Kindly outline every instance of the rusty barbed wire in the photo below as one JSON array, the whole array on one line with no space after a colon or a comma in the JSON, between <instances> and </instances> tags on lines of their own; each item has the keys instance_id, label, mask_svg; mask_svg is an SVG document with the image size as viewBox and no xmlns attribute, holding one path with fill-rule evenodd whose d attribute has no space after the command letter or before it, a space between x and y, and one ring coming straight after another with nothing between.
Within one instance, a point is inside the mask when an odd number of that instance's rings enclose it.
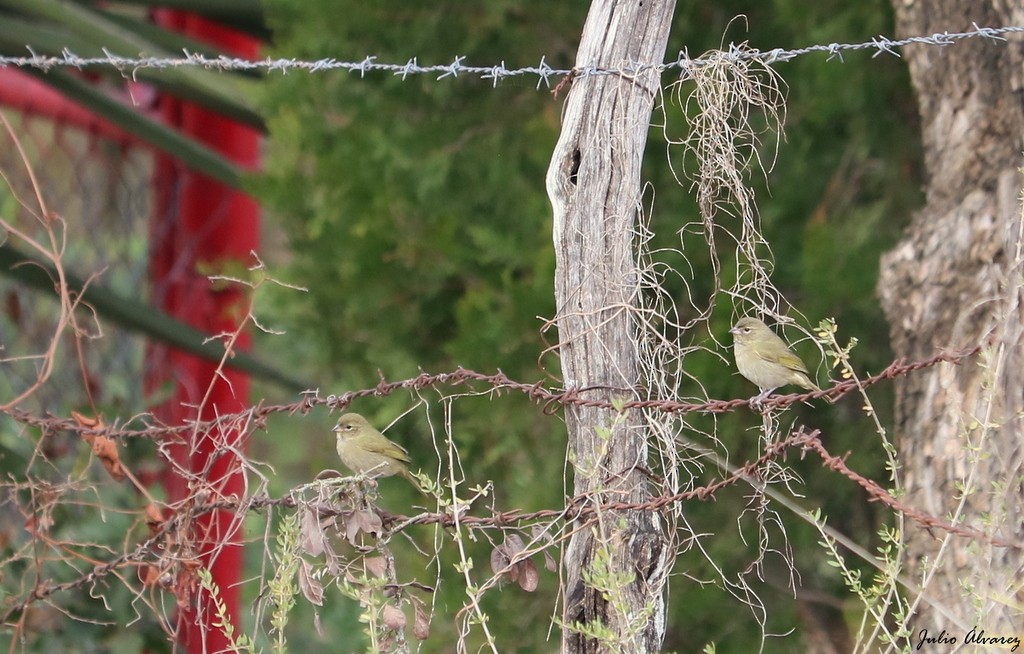
<instances>
[{"instance_id":1,"label":"rusty barbed wire","mask_svg":"<svg viewBox=\"0 0 1024 654\"><path fill-rule=\"evenodd\" d=\"M383 376L376 386L323 397L314 390L295 403L274 405L258 404L245 411L206 421L195 421L177 426L149 424L142 428L125 428L79 417L38 416L18 408L0 412L27 426L34 426L46 432L63 431L78 433L83 439L182 436L196 431L224 429L242 420L250 421L250 429L265 428L265 418L274 413L304 414L321 405L332 411L343 410L357 399L441 386L487 384L492 392L519 392L544 405L545 412L554 413L554 406L586 406L622 410L640 408L679 413L724 413L750 405L749 399L709 400L702 402L683 402L652 399L617 402L587 397L587 393L637 393L637 389L598 387L556 390L539 383L516 382L500 371L492 375L462 368L438 374L423 373L411 378L389 382ZM155 566L166 557L181 555L164 549L163 542L198 516L217 510L245 513L274 507L296 508L302 503L292 497L274 498L264 494L241 498L228 498L197 504L195 494L176 507L167 507L172 516L161 523L150 522L150 536L131 549L68 581L47 583L42 579L18 601L9 604L0 616L0 624L5 624L33 604L57 594L81 588L126 567ZM671 504L695 500L705 501L723 488L754 479L760 467L794 447L813 451L821 457L823 464L857 483L872 497L926 527L1007 547L1016 545L966 527L951 524L900 502L879 486L848 467L844 460L829 453L818 438L818 432L798 431L769 446L761 456L715 482L678 493L654 497L643 503L600 501L600 511L658 511ZM564 507L526 512L518 509L484 515L460 515L458 521L467 528L514 527L540 520L583 521L585 527L598 511L591 497L583 496L568 498ZM866 387L941 363L957 364L981 350L981 345L954 351L942 351L931 357L908 363L899 359L879 373L859 381L860 387ZM850 380L816 392L772 396L756 407L760 411L785 408L799 402L823 398L836 399L858 388L858 382ZM429 512L411 515L380 513L381 521L396 533L415 525L453 526L456 520L451 512ZM142 415L125 422L154 420L151 416ZM329 515L330 507L314 506Z\"/></svg>"},{"instance_id":2,"label":"rusty barbed wire","mask_svg":"<svg viewBox=\"0 0 1024 654\"><path fill-rule=\"evenodd\" d=\"M846 464L845 457L835 456L829 453L818 438L805 440L804 446L818 454L821 458L824 466L839 473L855 482L869 494L872 500L880 502L913 520L928 530L937 529L951 534L985 542L996 546L1017 549L1021 549L1022 543L991 536L979 530L955 524L932 515L901 502L878 484L854 471Z\"/></svg>"},{"instance_id":3,"label":"rusty barbed wire","mask_svg":"<svg viewBox=\"0 0 1024 654\"><path fill-rule=\"evenodd\" d=\"M782 410L795 404L824 398L836 400L851 392L942 363L958 364L981 351L981 346L938 353L934 356L909 363L899 359L877 374L860 381L846 379L820 391L771 397L755 407L746 399L682 401L651 397L647 388L594 386L558 389L539 381L532 383L512 380L501 371L489 374L462 368L435 374L423 372L411 378L389 382L383 375L375 386L322 397L318 391L308 391L296 402L281 404L259 403L245 410L206 421L196 420L169 426L147 413L90 426L74 416L40 415L9 406L0 411L19 424L46 432L66 431L93 443L100 438L184 439L197 432L236 429L247 435L266 427L266 418L275 414L304 415L319 407L341 412L358 399L440 387L475 386L481 393L518 393L541 405L545 414L555 414L561 406L597 407L612 410L648 409L673 414L723 414L747 407L759 411ZM105 553L112 558L90 562L71 580L49 577L38 560L34 578L22 587L20 594L6 597L0 615L2 626L23 617L28 608L57 595L87 589L122 570L136 570L139 578L128 586L165 591L177 597L185 578L194 578L194 547L203 536L190 531L194 518L217 510L243 517L251 512L310 507L326 516L337 509L325 504L309 504L293 496L273 497L263 491L246 496L208 500L214 495L201 486L182 501L166 508L166 517L148 521L149 533L139 527L153 503L126 510L140 518L121 544ZM846 458L831 454L820 440L820 432L800 428L781 440L769 444L763 454L729 474L694 489L656 496L639 503L617 502L596 494L567 497L562 507L527 511L515 508L505 511L468 507L465 514L426 512L412 515L394 514L377 510L390 535L418 526L437 525L446 529L457 524L473 529L517 529L540 520L586 528L603 512L660 511L669 505L712 499L725 488L747 482L755 488L764 483L758 476L765 464L796 450L816 453L825 467L846 477L879 502L925 528L1017 550L1019 545L969 527L952 523L908 505L847 465ZM761 52L733 45L728 56L759 59L773 63L816 51L841 59L843 50L871 48L898 56L891 48L914 43L945 45L969 36L995 37L1024 28L978 29L977 34L938 34L897 43L884 38L867 44L816 46L799 50ZM504 66L474 69L462 66L458 59L450 66L434 67L443 73L439 79L468 71L495 81L509 75L536 72L546 84L548 75L561 73L581 75L624 72L587 67L557 72L542 62L538 70L507 71ZM679 59L661 68L679 67L682 74L701 63L680 53ZM27 521L25 530L37 541L49 543L46 531L35 533ZM350 70L365 74L370 58ZM83 543L59 543L69 553ZM74 55L65 52L63 65L74 65ZM145 580L143 572L159 573L156 581ZM394 74L409 75L411 62ZM118 464L116 448L111 461Z\"/></svg>"},{"instance_id":4,"label":"rusty barbed wire","mask_svg":"<svg viewBox=\"0 0 1024 654\"><path fill-rule=\"evenodd\" d=\"M800 427L783 439L770 444L762 455L716 481L682 492L654 497L641 503L603 501L598 508L591 497L584 495L568 498L563 508L526 511L515 509L484 516L463 514L458 517L458 522L469 528L521 528L524 524L540 520L585 521L584 527L594 520L599 512L618 511L658 511L671 504L694 500L705 501L724 488L743 482L757 483L758 473L767 462L785 455L788 450L811 451L818 455L824 466L841 474L862 487L870 497L903 514L929 531L936 530L1001 547L1020 549L1020 543L989 535L977 529L951 523L901 502L878 484L854 471L845 462L846 455L840 457L829 452L820 439L821 432ZM40 582L19 601L9 606L0 616L0 624L5 624L28 607L53 595L83 587L126 566L156 565L165 557L176 555L161 547L168 537L182 529L198 516L215 511L226 510L242 514L274 507L293 509L305 506L323 517L339 516L343 513L331 505L319 502L303 502L290 495L277 498L262 494L243 498L227 498L200 504L187 500L162 523L150 524L151 535L131 550L97 566L73 580L49 584ZM383 525L389 527L389 536L416 525L454 526L457 517L451 512L426 512L414 515L394 514L377 509Z\"/></svg>"},{"instance_id":5,"label":"rusty barbed wire","mask_svg":"<svg viewBox=\"0 0 1024 654\"><path fill-rule=\"evenodd\" d=\"M181 425L156 424L153 415L145 414L129 419L121 427L116 420L99 428L86 426L73 419L54 416L40 416L17 408L0 411L17 422L49 432L64 431L115 438L159 438L230 427L241 421L251 421L252 429L264 429L268 415L283 413L304 415L316 407L325 407L331 411L342 411L359 398L387 396L403 390L415 391L442 386L463 386L477 383L490 386L490 392L499 393L508 391L520 393L543 405L546 412L553 414L555 406L582 406L617 410L650 409L681 414L690 413L721 414L752 405L749 399L711 399L700 402L684 402L652 398L619 402L587 397L588 393L620 392L624 395L642 393L643 389L590 386L573 389L558 390L545 387L543 382L530 383L515 381L500 371L489 374L459 367L451 372L432 374L423 372L414 377L389 382L382 376L377 386L321 397L318 390L305 392L303 399L293 403L266 405L261 402L245 411L222 415L208 421L190 421ZM881 372L859 381L846 379L820 391L771 396L759 405L761 410L784 409L797 403L824 398L836 400L861 387L867 387L942 363L958 364L964 359L978 353L983 346L979 345L957 350L944 350L931 357L907 363L902 358L893 362ZM136 428L128 427L137 420L146 426Z\"/></svg>"}]
</instances>

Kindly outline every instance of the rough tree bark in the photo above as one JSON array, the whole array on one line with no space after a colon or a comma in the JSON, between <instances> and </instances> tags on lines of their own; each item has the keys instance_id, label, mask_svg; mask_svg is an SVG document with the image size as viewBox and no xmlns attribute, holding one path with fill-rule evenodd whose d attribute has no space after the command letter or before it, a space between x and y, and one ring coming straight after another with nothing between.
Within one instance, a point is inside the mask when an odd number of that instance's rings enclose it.
<instances>
[{"instance_id":1,"label":"rough tree bark","mask_svg":"<svg viewBox=\"0 0 1024 654\"><path fill-rule=\"evenodd\" d=\"M930 356L939 348L986 344L980 358L959 367L945 366L920 371L897 382L897 432L908 503L938 516L958 515L958 519L1015 543L1024 540L1021 421L1024 410L1024 356L1022 342L1020 193L1024 119L1021 95L1024 78L1024 42L1015 34L1006 43L974 38L949 47L911 46L905 50L921 113L925 162L929 177L926 206L916 215L904 240L883 259L879 288L897 356L913 359ZM918 583L935 566L925 585L925 596L909 622L915 644L925 628L934 637L943 629L962 644L974 626L992 636L1020 634L1021 552L924 530L908 521L909 577ZM983 26L1020 25L1024 19L1022 0L893 0L901 36L970 29L974 23Z\"/></svg>"},{"instance_id":2,"label":"rough tree bark","mask_svg":"<svg viewBox=\"0 0 1024 654\"><path fill-rule=\"evenodd\" d=\"M565 386L592 400L634 399L639 378L637 354L631 340L636 328L631 311L638 285L633 238L641 193L641 164L652 107L660 84L660 73L650 70L635 74L593 75L575 79L567 97L562 130L546 179L554 214L554 242L557 262L555 286L561 363ZM567 547L564 564L563 652L659 652L664 633L664 580L669 551L664 521L654 512L599 510L609 502L643 502L651 497L643 471L647 461L646 435L641 414L588 407L565 408L576 495L587 495L591 507L599 508L598 524L578 530ZM587 18L576 65L614 68L636 63L660 63L663 59L675 3L668 0L594 0Z\"/></svg>"}]
</instances>

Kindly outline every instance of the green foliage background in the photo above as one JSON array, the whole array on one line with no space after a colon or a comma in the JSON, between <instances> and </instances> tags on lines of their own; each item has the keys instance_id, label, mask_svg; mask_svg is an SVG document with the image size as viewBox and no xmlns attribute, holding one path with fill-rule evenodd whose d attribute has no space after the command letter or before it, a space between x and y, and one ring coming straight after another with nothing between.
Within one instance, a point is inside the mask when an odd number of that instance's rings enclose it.
<instances>
[{"instance_id":1,"label":"green foliage background","mask_svg":"<svg viewBox=\"0 0 1024 654\"><path fill-rule=\"evenodd\" d=\"M262 300L289 335L263 344L328 393L373 386L380 372L392 379L462 366L526 381L558 379L557 359L544 350L558 339L553 329L541 334L543 319L554 315L551 217L543 180L558 130L562 97L555 99L532 78L491 81L330 73L271 76L263 100L270 132L267 174L252 186L288 235L291 255L281 276L309 288L308 294L283 292ZM861 339L854 358L863 371L877 371L888 362L887 336L874 293L879 254L892 244L920 200L916 113L905 70L896 58L849 53L841 63L810 55L775 67L789 84L786 135L769 178L753 173L763 227L777 263L773 279L811 324L831 315L839 321L842 336ZM486 3L323 0L269 0L274 56L357 59L369 54L389 62L445 63L462 54L468 64L534 65L544 54L552 67L572 66L587 4L490 0ZM531 509L561 505L566 434L561 422L517 395L454 402L454 433L470 483L496 482L496 507ZM891 7L882 0L861 2L733 1L679 3L667 57L686 47L691 56L734 40L765 50L892 34ZM693 651L714 640L720 652L747 652L762 636L751 613L717 587L696 585L689 577L709 578L707 563L691 550L678 561L670 598L668 650ZM559 580L544 572L536 598L511 587L488 597L493 627L505 651L544 651ZM856 489L810 462L791 462L808 483L805 504L821 506L833 525L870 547L879 519ZM851 466L882 480L878 440L855 404L795 409L793 420L822 429L833 452L852 450ZM645 162L646 178L657 190L654 212L655 244L678 245L677 230L698 213L687 190L672 179L661 131L653 128ZM746 499L737 491L685 508L694 528L716 532L705 544L724 570L745 569L752 555L733 525ZM308 449L266 445L265 457L278 465L281 490L333 465L328 416L319 416L300 427ZM762 594L769 606L765 632L794 635L766 640L765 652L789 652L805 632L808 602L793 599L782 578L769 573ZM355 608L337 594L327 600L324 637L309 629L309 614L295 613L292 649L331 641L351 650ZM816 534L795 520L788 530L804 586L842 598L842 587L815 545ZM747 396L754 391L715 357L696 357L689 368L715 397ZM459 583L441 583L433 632L422 651L448 651L455 637L450 619L465 599ZM717 431L736 463L755 453L757 417L741 412L717 420ZM428 471L438 465L421 409L395 425L391 432ZM414 402L407 396L362 400L355 408L384 425ZM436 572L413 550L401 552L399 570L429 583ZM414 500L399 483L383 483L385 503L398 512ZM726 343L731 305L722 297L711 328ZM709 289L709 270L697 268L694 287ZM849 616L830 608L832 629L840 629ZM279 421L275 434L296 432L295 422ZM681 110L669 104L665 117L681 125ZM490 549L479 543L473 557L482 565ZM883 414L888 408L885 390L874 396ZM451 578L451 561L441 561L442 578ZM308 434L322 429L322 444Z\"/></svg>"}]
</instances>

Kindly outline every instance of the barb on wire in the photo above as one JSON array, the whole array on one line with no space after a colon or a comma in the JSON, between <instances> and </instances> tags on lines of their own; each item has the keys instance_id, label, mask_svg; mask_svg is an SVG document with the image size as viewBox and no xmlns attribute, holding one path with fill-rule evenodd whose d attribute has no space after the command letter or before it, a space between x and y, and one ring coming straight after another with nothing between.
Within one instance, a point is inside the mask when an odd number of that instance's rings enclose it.
<instances>
[{"instance_id":1,"label":"barb on wire","mask_svg":"<svg viewBox=\"0 0 1024 654\"><path fill-rule=\"evenodd\" d=\"M634 75L649 70L666 71L678 68L685 79L690 68L703 65L700 58L690 58L684 49L674 61L663 63L633 62L614 68L586 65L568 69L551 68L542 56L539 65L508 69L505 64L476 66L463 64L464 56L456 56L451 63L421 66L415 56L404 63L377 62L375 55L356 61L347 61L330 58L311 60L285 58L252 60L226 56L210 57L202 54L184 51L182 57L135 57L118 55L106 50L103 57L81 57L66 49L59 56L41 55L28 48L29 56L0 56L0 67L15 66L47 71L57 68L77 68L112 67L124 73L145 69L160 69L196 67L219 71L306 72L312 73L338 70L358 73L362 79L370 72L387 72L405 79L412 75L436 74L438 80L461 76L489 80L496 86L499 79L529 75L538 77L538 90L541 84L550 89L549 77L604 75ZM766 51L748 48L744 45L730 45L726 59L745 60L757 59L766 63L787 62L797 57L814 53L826 53L829 60L842 59L843 51L873 50L873 58L883 54L899 56L898 49L913 44L941 46L949 46L966 39L979 37L995 40L1006 40L1005 35L1024 32L1022 26L982 27L974 24L973 29L960 32L944 32L895 40L880 36L864 42L819 44L793 49L778 48Z\"/></svg>"},{"instance_id":2,"label":"barb on wire","mask_svg":"<svg viewBox=\"0 0 1024 654\"><path fill-rule=\"evenodd\" d=\"M838 457L830 454L815 433L807 434L801 444L805 449L814 451L822 460L823 465L845 476L859 485L870 495L872 500L880 502L911 519L930 531L936 529L952 534L991 544L1000 547L1020 549L1021 543L991 536L979 530L952 523L903 503L875 482L859 474L847 465L844 457Z\"/></svg>"},{"instance_id":3,"label":"barb on wire","mask_svg":"<svg viewBox=\"0 0 1024 654\"><path fill-rule=\"evenodd\" d=\"M459 367L452 372L435 374L422 373L415 377L390 382L383 378L375 387L321 397L318 391L308 391L302 400L290 404L270 405L260 404L238 413L222 415L207 421L191 421L182 425L154 424L152 416L147 415L129 419L128 425L113 422L99 427L90 427L72 419L37 415L19 408L0 411L19 423L48 431L65 431L87 435L101 435L113 438L152 438L183 437L193 432L227 428L240 422L248 423L251 429L264 428L267 416L282 413L306 413L320 405L332 411L343 410L359 398L387 396L403 390L412 391L441 386L466 386L476 384L488 386L492 392L512 391L520 393L545 406L546 411L554 411L557 406L583 406L618 410L650 409L673 413L723 414L752 405L749 399L711 399L700 402L685 402L652 398L615 402L591 397L594 391L618 390L625 396L642 395L642 389L632 388L613 389L588 387L564 389L545 388L541 382L530 383L514 381L502 372L487 374ZM957 364L980 351L981 345L959 350L944 350L931 357L908 363L902 360L895 361L879 373L861 380L847 380L818 391L785 395L774 395L757 405L764 410L785 408L801 402L825 398L835 400L862 387L866 387L941 363ZM139 422L141 426L127 426Z\"/></svg>"},{"instance_id":4,"label":"barb on wire","mask_svg":"<svg viewBox=\"0 0 1024 654\"><path fill-rule=\"evenodd\" d=\"M850 468L844 458L831 454L820 440L820 430L807 431L801 426L782 439L771 444L760 457L747 463L730 474L708 484L685 491L653 497L645 502L604 502L598 509L585 494L567 499L563 508L526 511L515 509L484 516L460 515L457 522L473 528L517 526L542 520L589 523L597 518L599 511L660 511L669 505L687 501L712 499L719 490L742 482L756 480L765 463L783 456L790 450L812 451L820 457L823 465L845 476L859 485L874 499L905 515L930 531L936 530L1002 547L1020 549L1019 543L990 535L980 530L952 523L903 503L879 485ZM131 550L91 569L75 579L59 583L43 581L19 601L8 606L0 616L0 624L5 624L32 604L57 594L86 586L125 567L157 562L167 554L160 545L163 541L200 515L225 509L240 514L276 507L294 509L302 505L315 509L320 517L330 517L338 510L321 503L304 503L289 494L276 499L264 493L245 498L220 499L199 504L187 503L161 523L151 525L151 534ZM451 528L456 522L453 512L426 512L411 516L378 511L382 523L393 535L414 525L437 525Z\"/></svg>"},{"instance_id":5,"label":"barb on wire","mask_svg":"<svg viewBox=\"0 0 1024 654\"><path fill-rule=\"evenodd\" d=\"M756 480L765 463L785 455L788 450L812 451L820 457L823 465L841 474L865 489L874 501L878 501L915 521L928 530L934 529L1001 547L1020 549L1021 543L990 535L980 530L949 522L902 502L878 484L850 468L844 458L830 453L820 439L820 430L808 431L801 426L784 439L772 443L760 457L747 463L729 475L709 484L673 494L657 496L641 503L607 502L601 504L601 511L658 511L668 505L680 502L713 498L719 490L743 481ZM542 519L556 519L575 520L588 519L597 512L586 496L568 498L564 509L548 509L529 512L514 510L486 516L460 516L460 523L477 526L497 526L516 525ZM415 516L395 515L384 513L382 517L385 524L405 527L413 525L436 524L450 526L455 522L451 513L423 513Z\"/></svg>"}]
</instances>

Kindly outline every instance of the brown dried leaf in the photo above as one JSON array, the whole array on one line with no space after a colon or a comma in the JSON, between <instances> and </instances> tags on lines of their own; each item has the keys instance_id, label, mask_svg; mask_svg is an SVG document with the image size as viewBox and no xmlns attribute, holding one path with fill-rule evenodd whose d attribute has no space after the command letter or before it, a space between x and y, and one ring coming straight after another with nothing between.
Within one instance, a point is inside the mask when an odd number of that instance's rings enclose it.
<instances>
[{"instance_id":1,"label":"brown dried leaf","mask_svg":"<svg viewBox=\"0 0 1024 654\"><path fill-rule=\"evenodd\" d=\"M326 532L337 525L338 521L338 515L332 515L325 517L319 517L320 525L322 530Z\"/></svg>"},{"instance_id":2,"label":"brown dried leaf","mask_svg":"<svg viewBox=\"0 0 1024 654\"><path fill-rule=\"evenodd\" d=\"M164 518L162 510L154 504L150 503L145 508L145 513L147 526L151 535L156 533L160 529L164 522Z\"/></svg>"},{"instance_id":3,"label":"brown dried leaf","mask_svg":"<svg viewBox=\"0 0 1024 654\"><path fill-rule=\"evenodd\" d=\"M124 479L126 475L121 463L116 442L108 437L100 435L91 436L91 444L93 453L101 462L110 474L115 480L120 481Z\"/></svg>"},{"instance_id":4,"label":"brown dried leaf","mask_svg":"<svg viewBox=\"0 0 1024 654\"><path fill-rule=\"evenodd\" d=\"M406 617L403 611L396 607L390 604L386 604L382 610L382 622L387 629L398 630L403 629L406 625Z\"/></svg>"},{"instance_id":5,"label":"brown dried leaf","mask_svg":"<svg viewBox=\"0 0 1024 654\"><path fill-rule=\"evenodd\" d=\"M298 571L298 581L300 589L304 597L310 602L318 606L323 606L324 589L318 580L312 575L311 564L304 559L300 559L300 565Z\"/></svg>"},{"instance_id":6,"label":"brown dried leaf","mask_svg":"<svg viewBox=\"0 0 1024 654\"><path fill-rule=\"evenodd\" d=\"M337 577L341 576L343 559L335 554L332 550L327 550L326 561L326 567L327 573L332 577Z\"/></svg>"},{"instance_id":7,"label":"brown dried leaf","mask_svg":"<svg viewBox=\"0 0 1024 654\"><path fill-rule=\"evenodd\" d=\"M81 427L90 428L95 428L98 426L102 428L103 424L101 419L91 418L84 415L76 411L72 411L71 414L76 423Z\"/></svg>"},{"instance_id":8,"label":"brown dried leaf","mask_svg":"<svg viewBox=\"0 0 1024 654\"><path fill-rule=\"evenodd\" d=\"M306 553L312 556L318 556L324 552L326 545L326 538L323 530L314 512L308 509L302 511L300 522L300 538L299 543L302 550Z\"/></svg>"},{"instance_id":9,"label":"brown dried leaf","mask_svg":"<svg viewBox=\"0 0 1024 654\"><path fill-rule=\"evenodd\" d=\"M552 543L553 539L547 527L544 524L536 523L531 528L531 540L537 542Z\"/></svg>"},{"instance_id":10,"label":"brown dried leaf","mask_svg":"<svg viewBox=\"0 0 1024 654\"><path fill-rule=\"evenodd\" d=\"M524 550L525 546L520 536L516 533L510 533L506 535L504 543L508 552L510 560L518 554Z\"/></svg>"},{"instance_id":11,"label":"brown dried leaf","mask_svg":"<svg viewBox=\"0 0 1024 654\"><path fill-rule=\"evenodd\" d=\"M491 569L494 574L502 573L510 565L510 557L508 553L506 545L502 544L494 548L490 555L490 563Z\"/></svg>"},{"instance_id":12,"label":"brown dried leaf","mask_svg":"<svg viewBox=\"0 0 1024 654\"><path fill-rule=\"evenodd\" d=\"M177 574L167 586L167 588L175 597L177 609L185 612L191 605L192 599L199 585L197 570L202 566L201 562L195 559L185 559L180 562Z\"/></svg>"},{"instance_id":13,"label":"brown dried leaf","mask_svg":"<svg viewBox=\"0 0 1024 654\"><path fill-rule=\"evenodd\" d=\"M383 534L383 524L379 515L372 511L367 510L356 512L356 516L359 521L361 530L366 533L378 537Z\"/></svg>"},{"instance_id":14,"label":"brown dried leaf","mask_svg":"<svg viewBox=\"0 0 1024 654\"><path fill-rule=\"evenodd\" d=\"M116 442L108 437L100 435L84 435L83 439L91 444L93 453L101 462L115 480L120 481L124 479L126 475L118 454ZM72 417L79 426L91 429L102 429L106 426L101 418L91 418L80 413L72 411Z\"/></svg>"},{"instance_id":15,"label":"brown dried leaf","mask_svg":"<svg viewBox=\"0 0 1024 654\"><path fill-rule=\"evenodd\" d=\"M416 639L421 641L425 640L429 637L430 627L430 621L428 616L421 603L417 602L414 605L414 623L413 634Z\"/></svg>"},{"instance_id":16,"label":"brown dried leaf","mask_svg":"<svg viewBox=\"0 0 1024 654\"><path fill-rule=\"evenodd\" d=\"M354 546L358 546L358 535L360 531L360 525L354 514L353 514L346 517L344 521L345 537L348 542Z\"/></svg>"},{"instance_id":17,"label":"brown dried leaf","mask_svg":"<svg viewBox=\"0 0 1024 654\"><path fill-rule=\"evenodd\" d=\"M379 515L372 511L368 510L360 510L352 513L347 519L345 524L346 538L352 545L358 545L357 537L360 532L366 533L375 537L379 537L383 532L383 524Z\"/></svg>"},{"instance_id":18,"label":"brown dried leaf","mask_svg":"<svg viewBox=\"0 0 1024 654\"><path fill-rule=\"evenodd\" d=\"M556 562L552 555L546 550L543 553L545 564L545 568L550 572L556 572L557 568Z\"/></svg>"},{"instance_id":19,"label":"brown dried leaf","mask_svg":"<svg viewBox=\"0 0 1024 654\"><path fill-rule=\"evenodd\" d=\"M386 558L382 556L375 556L373 557L368 557L364 559L364 566L368 573L378 578L382 578L386 577L388 564Z\"/></svg>"},{"instance_id":20,"label":"brown dried leaf","mask_svg":"<svg viewBox=\"0 0 1024 654\"><path fill-rule=\"evenodd\" d=\"M316 475L315 480L320 480L344 476L339 471L332 469L327 469L322 471Z\"/></svg>"},{"instance_id":21,"label":"brown dried leaf","mask_svg":"<svg viewBox=\"0 0 1024 654\"><path fill-rule=\"evenodd\" d=\"M522 589L527 592L532 592L536 590L539 584L539 574L536 566L531 559L526 559L517 563L516 567L519 571L517 582Z\"/></svg>"}]
</instances>

